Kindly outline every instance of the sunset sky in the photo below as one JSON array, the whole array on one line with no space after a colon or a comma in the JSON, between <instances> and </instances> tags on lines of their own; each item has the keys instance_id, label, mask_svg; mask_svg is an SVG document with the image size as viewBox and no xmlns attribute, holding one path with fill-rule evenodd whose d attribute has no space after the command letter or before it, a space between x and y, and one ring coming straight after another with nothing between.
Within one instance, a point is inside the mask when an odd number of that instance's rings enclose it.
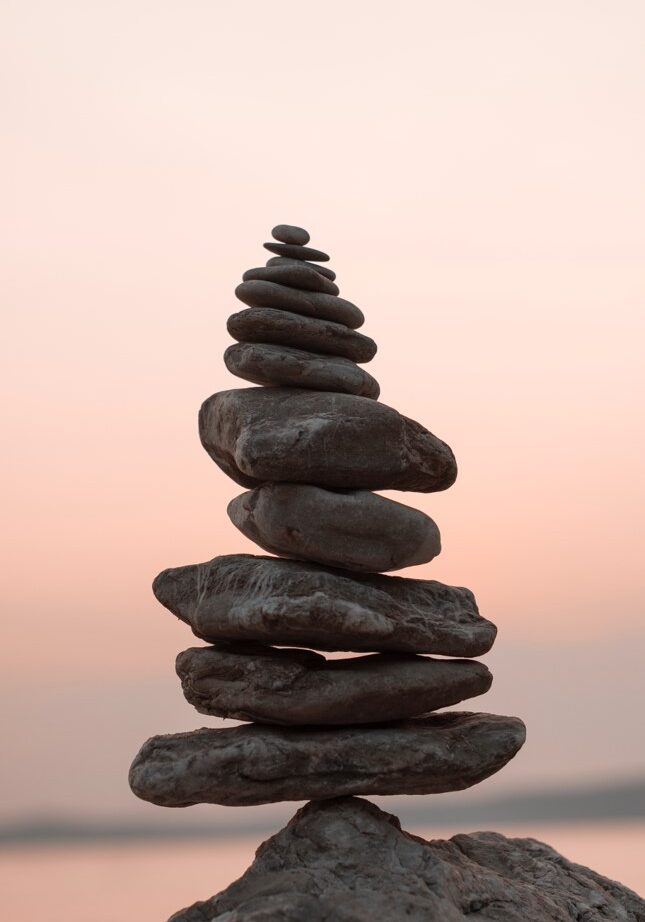
<instances>
[{"instance_id":1,"label":"sunset sky","mask_svg":"<svg viewBox=\"0 0 645 922\"><path fill-rule=\"evenodd\" d=\"M645 6L637 0L486 0L296 3L117 0L105 3L4 0L1 15L2 354L3 628L1 682L5 742L2 819L30 813L152 815L127 789L127 766L145 737L209 724L184 702L174 671L174 655L194 642L188 630L155 602L149 584L160 569L254 548L228 521L225 504L242 489L227 479L198 444L196 418L200 402L216 390L242 386L223 366L227 316L239 307L232 293L244 270L267 260L261 245L277 222L300 223L331 257L343 295L360 306L380 352L367 369L381 381L381 400L419 421L453 446L461 470L455 487L438 495L387 494L431 514L442 530L443 552L433 563L405 573L471 587L484 615L499 625L498 643L486 660L495 674L492 692L469 706L523 717L529 727L526 747L508 768L481 787L478 796L532 787L632 777L645 767L642 717L645 641L643 560L645 132Z\"/></svg>"}]
</instances>

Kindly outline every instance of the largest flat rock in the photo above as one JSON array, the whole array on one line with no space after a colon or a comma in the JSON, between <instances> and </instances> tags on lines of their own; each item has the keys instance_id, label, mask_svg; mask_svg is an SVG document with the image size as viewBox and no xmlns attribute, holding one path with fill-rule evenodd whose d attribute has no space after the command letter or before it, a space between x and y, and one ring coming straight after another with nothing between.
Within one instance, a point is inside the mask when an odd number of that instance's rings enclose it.
<instances>
[{"instance_id":1,"label":"largest flat rock","mask_svg":"<svg viewBox=\"0 0 645 922\"><path fill-rule=\"evenodd\" d=\"M491 648L497 631L494 625L479 615L474 596L468 589L448 586L435 581L380 575L354 575L304 562L249 555L223 555L205 563L168 569L157 576L152 586L156 598L175 615L190 625L197 636L210 642L249 640L282 646L303 646L326 650L428 653L462 657L480 656Z\"/></svg>"},{"instance_id":2,"label":"largest flat rock","mask_svg":"<svg viewBox=\"0 0 645 922\"><path fill-rule=\"evenodd\" d=\"M258 849L254 863L243 876L218 895L173 915L169 922L303 922L374 922L380 920L415 922L464 922L467 918L481 922L644 922L645 902L629 889L563 857L552 848L533 839L507 838L492 831L457 835L449 840L426 841L402 831L398 820L367 801L353 798L329 801L309 803L297 813L287 826Z\"/></svg>"},{"instance_id":3,"label":"largest flat rock","mask_svg":"<svg viewBox=\"0 0 645 922\"><path fill-rule=\"evenodd\" d=\"M261 388L232 389L215 394L202 405L199 416L199 428L202 444L214 461L236 482L249 488L267 481L306 483L334 489L402 490L433 492L446 489L455 481L457 470L455 458L449 446L419 424L381 403L361 396L284 388Z\"/></svg>"},{"instance_id":4,"label":"largest flat rock","mask_svg":"<svg viewBox=\"0 0 645 922\"><path fill-rule=\"evenodd\" d=\"M241 806L292 800L321 799L353 794L425 794L461 790L478 783L502 768L523 745L526 730L520 719L494 715L450 712L388 725L341 728L318 727L286 728L253 724L224 729L209 729L153 737L145 743L136 757L130 771L130 785L136 796L162 806L179 807L202 803Z\"/></svg>"}]
</instances>

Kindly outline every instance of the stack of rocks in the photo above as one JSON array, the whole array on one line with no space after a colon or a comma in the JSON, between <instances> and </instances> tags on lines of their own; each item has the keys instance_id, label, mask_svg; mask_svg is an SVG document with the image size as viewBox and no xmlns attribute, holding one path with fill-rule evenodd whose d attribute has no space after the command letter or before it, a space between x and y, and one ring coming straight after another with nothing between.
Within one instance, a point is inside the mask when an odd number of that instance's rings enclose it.
<instances>
[{"instance_id":1,"label":"stack of rocks","mask_svg":"<svg viewBox=\"0 0 645 922\"><path fill-rule=\"evenodd\" d=\"M496 627L480 616L472 592L430 580L387 576L382 573L431 561L440 551L439 530L426 514L372 492L379 490L431 492L447 489L456 479L456 462L449 447L424 427L378 401L379 384L359 366L375 356L375 342L357 331L364 318L357 306L339 296L334 273L321 265L329 256L308 246L309 234L300 228L280 224L265 247L276 255L263 267L247 270L235 294L248 307L228 319L228 330L237 341L224 354L229 371L261 386L231 390L209 397L200 411L200 437L209 456L236 482L248 489L229 504L229 516L241 532L275 557L238 554L164 571L153 583L156 598L212 646L194 647L178 655L177 668L187 699L203 714L252 722L245 725L154 737L144 745L131 768L130 783L137 796L168 807L205 803L248 805L287 800L327 799L356 794L425 794L463 789L485 779L510 760L524 743L524 725L516 718L465 712L432 713L488 691L492 677L485 666L469 658L486 653L494 642ZM370 654L330 660L311 649ZM434 659L420 654L432 654L459 659Z\"/></svg>"}]
</instances>

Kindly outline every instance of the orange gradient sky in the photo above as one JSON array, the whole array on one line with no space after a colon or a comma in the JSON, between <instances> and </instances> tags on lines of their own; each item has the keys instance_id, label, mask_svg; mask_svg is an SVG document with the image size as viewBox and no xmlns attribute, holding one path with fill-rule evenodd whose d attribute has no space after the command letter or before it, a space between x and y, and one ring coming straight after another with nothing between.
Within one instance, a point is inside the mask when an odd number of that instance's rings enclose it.
<instances>
[{"instance_id":1,"label":"orange gradient sky","mask_svg":"<svg viewBox=\"0 0 645 922\"><path fill-rule=\"evenodd\" d=\"M461 469L455 488L438 495L396 495L432 515L441 529L444 549L437 561L408 573L469 586L501 634L490 661L496 684L481 707L524 716L530 731L526 750L487 787L490 793L546 781L628 775L645 765L639 725L643 691L643 401L645 150L645 8L640 2L478 2L260 2L8 0L1 12L2 353L4 643L1 650L4 718L15 758L3 767L13 798L5 810L141 810L124 786L128 763L145 736L206 723L183 702L173 670L174 654L192 642L188 631L155 603L148 586L159 569L253 548L226 519L226 502L240 491L202 452L195 429L198 406L211 392L240 384L223 367L227 316L237 308L232 292L244 269L266 260L261 244L278 221L309 227L313 244L331 252L343 294L362 308L380 351L368 369L381 381L382 400L421 422L452 445Z\"/></svg>"}]
</instances>

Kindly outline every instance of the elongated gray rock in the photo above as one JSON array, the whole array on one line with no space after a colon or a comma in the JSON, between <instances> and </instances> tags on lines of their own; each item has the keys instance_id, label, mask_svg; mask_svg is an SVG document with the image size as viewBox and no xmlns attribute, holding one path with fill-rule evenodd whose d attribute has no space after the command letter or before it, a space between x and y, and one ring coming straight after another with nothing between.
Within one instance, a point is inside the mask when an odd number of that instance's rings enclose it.
<instances>
[{"instance_id":1,"label":"elongated gray rock","mask_svg":"<svg viewBox=\"0 0 645 922\"><path fill-rule=\"evenodd\" d=\"M377 572L390 571L431 561L441 550L440 533L434 521L422 512L368 491L335 492L307 484L266 484L231 500L227 512L235 525L249 538L264 549L281 556L292 557L359 572Z\"/></svg>"},{"instance_id":2,"label":"elongated gray rock","mask_svg":"<svg viewBox=\"0 0 645 922\"><path fill-rule=\"evenodd\" d=\"M268 308L251 308L231 315L226 323L229 334L238 341L274 344L298 348L311 352L342 357L361 363L369 362L378 350L374 340L341 324L316 319L280 310Z\"/></svg>"},{"instance_id":3,"label":"elongated gray rock","mask_svg":"<svg viewBox=\"0 0 645 922\"><path fill-rule=\"evenodd\" d=\"M378 575L355 575L297 561L241 554L217 557L206 563L168 569L157 575L152 588L158 601L191 627L196 636L210 642L249 640L266 644L302 646L331 651L432 653L447 656L470 657L486 654L495 640L496 626L479 615L474 596L468 589L452 587L433 581Z\"/></svg>"},{"instance_id":4,"label":"elongated gray rock","mask_svg":"<svg viewBox=\"0 0 645 922\"><path fill-rule=\"evenodd\" d=\"M347 659L328 660L313 651L241 645L190 648L177 656L176 667L186 698L200 713L234 719L284 725L347 725L389 721L421 716L484 693L491 687L492 675L482 663L472 660L439 660L404 654L378 654Z\"/></svg>"},{"instance_id":5,"label":"elongated gray rock","mask_svg":"<svg viewBox=\"0 0 645 922\"><path fill-rule=\"evenodd\" d=\"M302 290L270 281L250 280L241 282L235 289L235 296L250 307L268 307L280 309L294 313L343 324L352 329L362 326L365 318L361 310L352 303L337 296L318 291Z\"/></svg>"},{"instance_id":6,"label":"elongated gray rock","mask_svg":"<svg viewBox=\"0 0 645 922\"><path fill-rule=\"evenodd\" d=\"M285 265L295 265L306 266L314 269L319 273L331 281L336 280L336 274L333 270L326 266L322 266L299 259L294 259L289 257L279 256L274 256L267 261L266 266Z\"/></svg>"},{"instance_id":7,"label":"elongated gray rock","mask_svg":"<svg viewBox=\"0 0 645 922\"><path fill-rule=\"evenodd\" d=\"M286 346L261 343L240 343L228 347L224 354L224 361L231 374L260 385L270 386L295 387L325 391L354 394L372 399L378 398L380 391L378 383L371 375L349 360L341 357L323 356Z\"/></svg>"},{"instance_id":8,"label":"elongated gray rock","mask_svg":"<svg viewBox=\"0 0 645 922\"><path fill-rule=\"evenodd\" d=\"M629 889L563 857L547 845L530 838L507 838L495 832L462 833L447 840L428 841L402 831L398 819L357 797L310 803L297 812L288 825L259 848L254 862L244 875L221 893L173 915L170 922L370 922L461 922L471 918L480 922L644 922L645 901Z\"/></svg>"},{"instance_id":9,"label":"elongated gray rock","mask_svg":"<svg viewBox=\"0 0 645 922\"><path fill-rule=\"evenodd\" d=\"M275 226L271 231L273 238L283 243L292 244L303 246L309 243L310 235L308 231L303 228L293 225L281 224Z\"/></svg>"},{"instance_id":10,"label":"elongated gray rock","mask_svg":"<svg viewBox=\"0 0 645 922\"><path fill-rule=\"evenodd\" d=\"M130 785L137 797L162 806L179 807L202 803L241 806L292 800L323 799L354 794L425 794L461 790L478 783L501 769L522 747L526 735L523 723L517 718L462 712L449 712L382 726L344 727L275 727L253 724L224 729L206 729L149 738L135 758L130 771Z\"/></svg>"},{"instance_id":11,"label":"elongated gray rock","mask_svg":"<svg viewBox=\"0 0 645 922\"><path fill-rule=\"evenodd\" d=\"M243 281L249 281L256 280L272 282L297 289L322 292L335 297L339 294L339 288L335 283L321 275L318 271L302 263L295 263L286 265L266 266L248 269L243 273Z\"/></svg>"},{"instance_id":12,"label":"elongated gray rock","mask_svg":"<svg viewBox=\"0 0 645 922\"><path fill-rule=\"evenodd\" d=\"M456 462L450 447L419 424L385 405L364 397L304 390L259 387L224 391L211 396L202 405L199 416L199 436L206 451L227 475L245 487L253 487L267 481L309 483L333 489L403 490L433 492L447 489L454 482L457 472Z\"/></svg>"},{"instance_id":13,"label":"elongated gray rock","mask_svg":"<svg viewBox=\"0 0 645 922\"><path fill-rule=\"evenodd\" d=\"M292 244L278 243L271 241L262 244L267 250L279 256L308 261L319 262L325 262L329 261L329 255L324 252L314 248Z\"/></svg>"}]
</instances>

